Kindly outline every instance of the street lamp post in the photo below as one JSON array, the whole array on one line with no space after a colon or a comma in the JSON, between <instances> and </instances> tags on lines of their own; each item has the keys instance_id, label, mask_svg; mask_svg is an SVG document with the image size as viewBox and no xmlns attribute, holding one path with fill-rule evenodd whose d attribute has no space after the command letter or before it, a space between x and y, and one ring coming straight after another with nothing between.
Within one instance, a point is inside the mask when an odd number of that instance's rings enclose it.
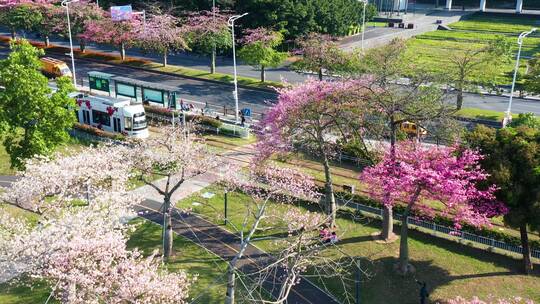
<instances>
[{"instance_id":1,"label":"street lamp post","mask_svg":"<svg viewBox=\"0 0 540 304\"><path fill-rule=\"evenodd\" d=\"M519 63L521 52L523 41L524 38L537 30L537 28L533 28L529 31L521 33L518 38L518 51L516 61L511 89L508 106L507 110L505 113L505 117L503 121L503 127L505 127L511 120L511 109L513 97L515 86L517 75L519 68Z\"/></svg>"},{"instance_id":2,"label":"street lamp post","mask_svg":"<svg viewBox=\"0 0 540 304\"><path fill-rule=\"evenodd\" d=\"M361 48L363 52L364 50L364 42L365 24L365 20L366 8L368 1L369 0L359 0L363 2L363 12L362 29L361 44Z\"/></svg>"},{"instance_id":3,"label":"street lamp post","mask_svg":"<svg viewBox=\"0 0 540 304\"><path fill-rule=\"evenodd\" d=\"M233 56L234 78L234 87L233 96L235 100L235 122L238 123L239 115L238 95L237 76L236 58L235 53L235 45L234 26L234 22L240 18L245 16L249 13L243 13L245 14L231 16L228 20L228 24L231 28L232 36L232 44Z\"/></svg>"},{"instance_id":4,"label":"street lamp post","mask_svg":"<svg viewBox=\"0 0 540 304\"><path fill-rule=\"evenodd\" d=\"M71 28L70 24L69 5L71 3L77 2L80 0L63 0L61 3L62 6L66 8L67 19L70 47L70 53L72 64L72 77L74 86L77 87L76 78L76 73L74 60L74 56L72 38Z\"/></svg>"}]
</instances>

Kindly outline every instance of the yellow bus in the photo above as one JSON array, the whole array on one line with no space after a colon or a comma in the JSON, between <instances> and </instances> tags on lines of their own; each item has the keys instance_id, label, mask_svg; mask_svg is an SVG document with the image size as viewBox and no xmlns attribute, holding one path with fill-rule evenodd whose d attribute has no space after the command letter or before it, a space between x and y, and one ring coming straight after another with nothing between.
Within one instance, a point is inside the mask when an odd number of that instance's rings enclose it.
<instances>
[{"instance_id":1,"label":"yellow bus","mask_svg":"<svg viewBox=\"0 0 540 304\"><path fill-rule=\"evenodd\" d=\"M410 137L423 136L427 135L427 130L413 122L406 121L402 123L401 122L400 129Z\"/></svg>"},{"instance_id":2,"label":"yellow bus","mask_svg":"<svg viewBox=\"0 0 540 304\"><path fill-rule=\"evenodd\" d=\"M72 78L72 73L66 63L60 60L54 58L48 57L41 57L40 60L42 64L42 73L47 76L52 77L60 77L64 76Z\"/></svg>"}]
</instances>

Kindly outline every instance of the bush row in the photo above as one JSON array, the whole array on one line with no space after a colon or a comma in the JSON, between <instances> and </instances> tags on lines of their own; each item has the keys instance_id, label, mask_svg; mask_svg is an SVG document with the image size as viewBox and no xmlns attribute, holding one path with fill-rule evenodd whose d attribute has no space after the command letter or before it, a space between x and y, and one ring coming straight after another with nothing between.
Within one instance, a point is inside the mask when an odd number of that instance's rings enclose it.
<instances>
[{"instance_id":1,"label":"bush row","mask_svg":"<svg viewBox=\"0 0 540 304\"><path fill-rule=\"evenodd\" d=\"M198 115L190 114L186 114L186 121L195 123L215 128L219 128L223 125L221 121L211 117L207 116ZM180 117L181 113L180 111L162 107L150 105L144 105L145 110L146 112L166 117L167 118L171 118L172 113L174 112L175 117Z\"/></svg>"},{"instance_id":2,"label":"bush row","mask_svg":"<svg viewBox=\"0 0 540 304\"><path fill-rule=\"evenodd\" d=\"M114 140L125 140L125 136L121 134L117 133L108 132L100 129L96 127L84 124L77 123L74 125L74 129L76 129L92 135L93 135Z\"/></svg>"}]
</instances>

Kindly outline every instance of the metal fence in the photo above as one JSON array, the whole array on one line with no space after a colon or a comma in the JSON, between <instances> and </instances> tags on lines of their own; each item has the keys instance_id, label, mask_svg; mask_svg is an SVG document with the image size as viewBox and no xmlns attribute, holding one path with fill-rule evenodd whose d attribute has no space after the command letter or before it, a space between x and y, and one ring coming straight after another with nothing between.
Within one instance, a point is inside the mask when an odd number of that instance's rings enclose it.
<instances>
[{"instance_id":1,"label":"metal fence","mask_svg":"<svg viewBox=\"0 0 540 304\"><path fill-rule=\"evenodd\" d=\"M221 126L218 128L206 125L202 125L202 127L206 132L224 135L234 137L246 138L250 136L251 132L250 128L223 122ZM168 116L152 113L150 112L146 112L146 116L150 122L154 124L158 123L163 124L172 124L172 115ZM175 124L183 124L183 119L182 115L175 115L174 120Z\"/></svg>"},{"instance_id":2,"label":"metal fence","mask_svg":"<svg viewBox=\"0 0 540 304\"><path fill-rule=\"evenodd\" d=\"M516 245L510 244L491 238L481 236L471 233L463 231L457 231L451 227L439 225L431 221L427 221L414 218L408 217L407 221L409 225L416 226L421 228L448 235L452 235L464 241L469 241L495 248L515 253L522 254L522 247ZM357 210L377 215L382 217L383 213L383 209L354 202L348 202L347 205ZM531 256L540 259L540 250L531 249ZM400 221L402 220L402 215L394 212L394 218ZM342 201L341 204L345 204Z\"/></svg>"}]
</instances>

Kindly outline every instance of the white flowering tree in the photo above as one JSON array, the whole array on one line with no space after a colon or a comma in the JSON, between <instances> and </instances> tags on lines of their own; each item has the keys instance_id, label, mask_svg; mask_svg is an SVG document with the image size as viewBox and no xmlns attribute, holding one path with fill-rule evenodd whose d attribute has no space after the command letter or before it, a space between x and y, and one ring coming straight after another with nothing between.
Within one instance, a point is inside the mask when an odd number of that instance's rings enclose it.
<instances>
[{"instance_id":1,"label":"white flowering tree","mask_svg":"<svg viewBox=\"0 0 540 304\"><path fill-rule=\"evenodd\" d=\"M251 167L248 173L240 173L236 176L229 176L227 187L241 191L251 197L242 201L246 211L241 226L230 225L239 233L240 243L238 252L229 263L227 278L226 304L235 303L236 282L240 281L244 291L240 297L252 303L285 303L289 297L292 288L300 282L302 276L309 268L315 271L313 276L318 277L334 278L343 282L347 279L350 272L357 270L355 260L342 251L336 251L331 259L321 253L326 249L331 248L333 244L323 242L319 234L322 226L329 226L332 217L320 213L305 211L292 205L297 200L317 201L319 197L315 184L311 177L289 168L276 167L266 164L259 164ZM277 250L250 267L242 259L254 241L272 240ZM258 236L256 232L272 230L272 236ZM286 204L286 208L278 207Z\"/></svg>"},{"instance_id":2,"label":"white flowering tree","mask_svg":"<svg viewBox=\"0 0 540 304\"><path fill-rule=\"evenodd\" d=\"M57 153L49 157L38 157L28 160L25 165L26 170L18 173L19 179L10 186L0 197L2 201L13 204L25 209L40 213L45 213L70 203L72 199L77 198L89 201L94 193L106 190L123 191L131 174L130 169L130 159L125 157L129 149L125 146L117 146L103 145L96 147L86 147L77 153L67 156Z\"/></svg>"},{"instance_id":3,"label":"white flowering tree","mask_svg":"<svg viewBox=\"0 0 540 304\"><path fill-rule=\"evenodd\" d=\"M161 269L160 259L155 259L155 254L145 258L138 250L128 250L125 243L133 226L126 224L126 220L134 216L133 206L140 203L141 198L125 191L125 183L129 175L130 166L124 161L128 149L121 146L106 146L95 148L88 148L73 156L58 156L53 160L42 158L30 161L26 171L3 196L4 200L42 213L39 223L35 225L19 218L13 218L6 214L0 215L0 278L15 278L22 284L27 277L47 282L52 289L51 295L63 303L186 303L189 287L192 281L184 272L169 273ZM80 204L81 198L87 196L87 204Z\"/></svg>"},{"instance_id":4,"label":"white flowering tree","mask_svg":"<svg viewBox=\"0 0 540 304\"><path fill-rule=\"evenodd\" d=\"M177 200L173 197L185 181L195 176L217 170L218 160L199 139L188 127L173 128L165 127L160 135L139 143L130 150L130 158L132 162L136 178L153 188L163 198L162 211L164 215L163 224L164 247L163 254L165 258L171 257L173 242L172 219L173 203Z\"/></svg>"}]
</instances>

